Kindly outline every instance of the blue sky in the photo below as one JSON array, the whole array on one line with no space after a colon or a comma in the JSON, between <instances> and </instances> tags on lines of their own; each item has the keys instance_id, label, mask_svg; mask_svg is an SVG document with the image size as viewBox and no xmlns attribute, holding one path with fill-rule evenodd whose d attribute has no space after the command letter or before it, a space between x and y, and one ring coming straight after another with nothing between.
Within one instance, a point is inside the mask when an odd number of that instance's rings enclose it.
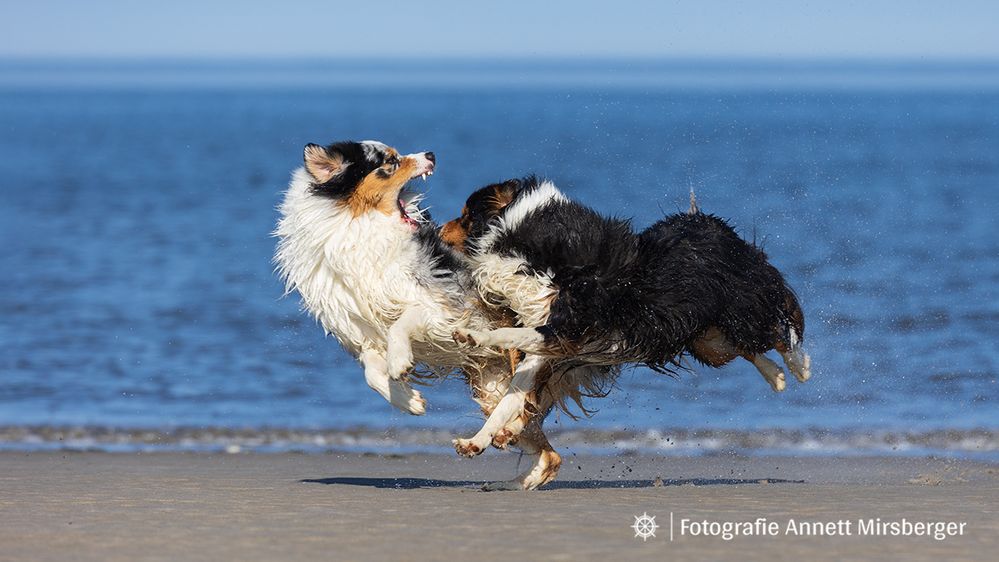
<instances>
[{"instance_id":1,"label":"blue sky","mask_svg":"<svg viewBox=\"0 0 999 562\"><path fill-rule=\"evenodd\" d=\"M999 2L982 0L921 1L883 0L815 2L776 0L662 2L622 0L588 1L505 0L500 2L412 0L406 2L322 1L306 0L267 3L244 0L189 1L55 0L34 2L5 0L0 19L0 57L251 57L545 57L594 57L899 58L999 58Z\"/></svg>"}]
</instances>

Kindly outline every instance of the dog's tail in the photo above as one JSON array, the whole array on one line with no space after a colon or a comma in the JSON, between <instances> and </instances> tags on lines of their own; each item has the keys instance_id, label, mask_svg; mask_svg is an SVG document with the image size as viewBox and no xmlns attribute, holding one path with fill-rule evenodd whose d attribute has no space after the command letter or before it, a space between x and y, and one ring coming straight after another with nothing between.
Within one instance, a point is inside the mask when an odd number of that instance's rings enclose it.
<instances>
[{"instance_id":1,"label":"dog's tail","mask_svg":"<svg viewBox=\"0 0 999 562\"><path fill-rule=\"evenodd\" d=\"M689 195L690 202L690 206L687 212L687 214L691 215L698 214L700 211L697 205L695 193L692 187Z\"/></svg>"}]
</instances>

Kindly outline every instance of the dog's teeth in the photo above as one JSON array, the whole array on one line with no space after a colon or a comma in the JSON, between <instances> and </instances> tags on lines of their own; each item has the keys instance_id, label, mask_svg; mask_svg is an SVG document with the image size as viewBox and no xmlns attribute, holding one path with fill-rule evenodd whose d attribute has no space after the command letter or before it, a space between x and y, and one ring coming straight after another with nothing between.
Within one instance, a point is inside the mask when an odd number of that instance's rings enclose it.
<instances>
[{"instance_id":1,"label":"dog's teeth","mask_svg":"<svg viewBox=\"0 0 999 562\"><path fill-rule=\"evenodd\" d=\"M427 175L427 173L423 173L422 175L422 179L425 181L427 178L428 173Z\"/></svg>"}]
</instances>

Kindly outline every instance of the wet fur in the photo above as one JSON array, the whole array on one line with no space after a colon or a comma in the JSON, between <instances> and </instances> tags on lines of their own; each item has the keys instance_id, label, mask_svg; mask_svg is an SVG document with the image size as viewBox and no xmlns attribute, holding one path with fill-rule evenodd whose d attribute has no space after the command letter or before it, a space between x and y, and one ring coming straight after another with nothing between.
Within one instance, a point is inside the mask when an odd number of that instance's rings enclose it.
<instances>
[{"instance_id":1,"label":"wet fur","mask_svg":"<svg viewBox=\"0 0 999 562\"><path fill-rule=\"evenodd\" d=\"M414 363L423 363L441 375L461 370L477 373L491 369L506 375L509 367L499 353L456 349L450 339L453 330L463 325L488 328L488 320L477 313L468 272L451 249L440 242L435 224L418 208L418 197L401 192L404 184L423 170L433 168L433 159L420 154L400 157L394 149L373 141L335 143L325 147L311 144L304 149L304 167L295 172L280 209L281 217L274 235L279 239L275 260L288 292L299 292L304 306L344 348L363 363L368 384L402 410L419 415L425 411L421 396L403 380ZM394 340L400 353L389 353ZM400 197L406 210L400 210Z\"/></svg>"},{"instance_id":2,"label":"wet fur","mask_svg":"<svg viewBox=\"0 0 999 562\"><path fill-rule=\"evenodd\" d=\"M415 415L424 414L426 405L420 393L409 385L407 378L417 374L413 365L423 363L433 374L463 374L484 412L492 411L506 393L511 379L510 353L454 346L451 335L459 327L487 329L493 319L478 303L466 262L440 240L437 227L418 206L419 198L401 191L408 180L432 170L435 159L431 153L402 156L382 143L367 141L305 146L303 168L295 171L280 210L281 216L275 234L279 240L274 262L289 292L299 292L305 309L361 363L368 384L397 408ZM538 426L500 445L515 441L526 452L535 456L535 463L516 480L495 486L533 489L554 478L559 459L545 439Z\"/></svg>"},{"instance_id":3,"label":"wet fur","mask_svg":"<svg viewBox=\"0 0 999 562\"><path fill-rule=\"evenodd\" d=\"M571 366L588 365L591 370L566 369L576 377L553 386L554 374L537 376L536 395L548 391L548 402L563 402L566 396L578 398L580 388L591 389L613 380L619 365L637 363L659 371L674 371L682 354L688 353L707 365L720 366L740 356L752 362L776 391L784 388L783 371L761 354L776 347L802 381L808 377L808 357L800 350L804 331L803 315L793 292L760 249L741 239L723 219L699 211L692 199L690 212L669 216L636 235L628 221L607 217L567 198L553 184L532 177L488 186L471 194L460 217L444 225L441 238L466 253L483 300L497 306L507 306L519 315L521 328L456 333L456 340L474 345L503 345L562 360Z\"/></svg>"}]
</instances>

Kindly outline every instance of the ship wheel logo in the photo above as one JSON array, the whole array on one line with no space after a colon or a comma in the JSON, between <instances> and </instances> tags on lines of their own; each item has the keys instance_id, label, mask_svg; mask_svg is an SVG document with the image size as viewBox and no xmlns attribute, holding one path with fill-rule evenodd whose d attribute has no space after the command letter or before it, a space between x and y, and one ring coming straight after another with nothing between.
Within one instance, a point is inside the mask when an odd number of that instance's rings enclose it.
<instances>
[{"instance_id":1,"label":"ship wheel logo","mask_svg":"<svg viewBox=\"0 0 999 562\"><path fill-rule=\"evenodd\" d=\"M646 512L641 516L636 516L634 524L630 527L635 530L635 538L642 538L644 543L650 537L655 538L655 532L659 527L655 521L655 516L649 516Z\"/></svg>"}]
</instances>

